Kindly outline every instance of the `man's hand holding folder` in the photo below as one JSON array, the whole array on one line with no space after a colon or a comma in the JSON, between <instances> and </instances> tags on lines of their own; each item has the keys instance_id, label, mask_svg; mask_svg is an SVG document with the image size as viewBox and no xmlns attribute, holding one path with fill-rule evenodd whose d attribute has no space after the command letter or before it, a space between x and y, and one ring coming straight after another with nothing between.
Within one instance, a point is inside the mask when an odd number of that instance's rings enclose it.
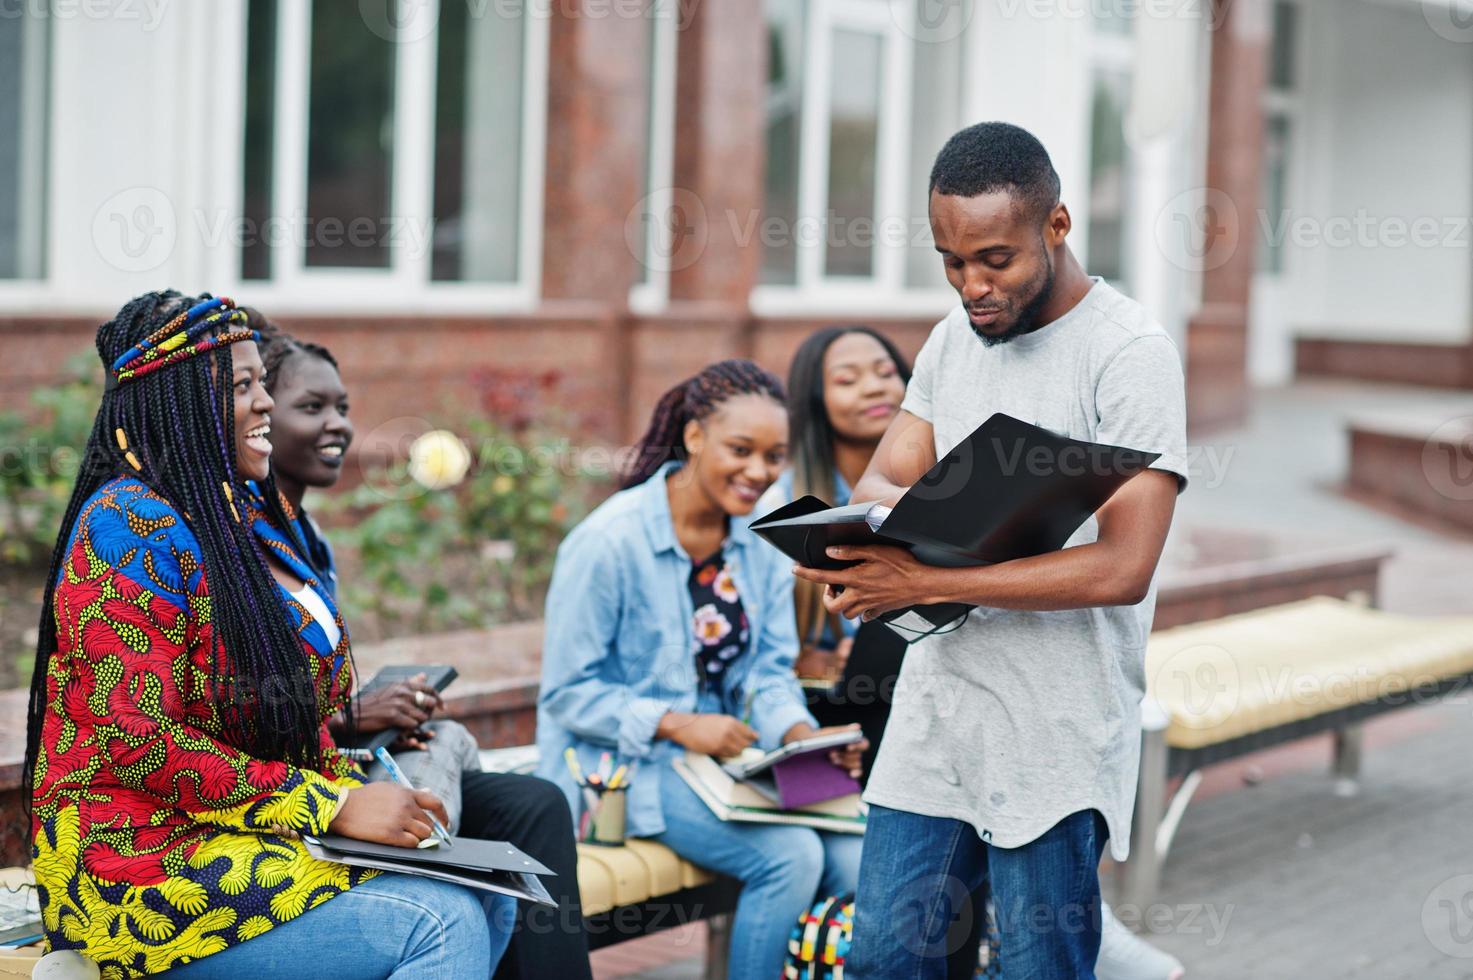
<instances>
[{"instance_id":1,"label":"man's hand holding folder","mask_svg":"<svg viewBox=\"0 0 1473 980\"><path fill-rule=\"evenodd\" d=\"M938 604L954 600L940 598L944 584L936 581L936 573L954 571L924 564L903 548L883 545L863 546L829 546L824 553L836 561L857 562L850 568L827 570L794 565L794 575L825 585L823 600L826 609L850 619L861 618L867 621L886 612L922 605Z\"/></svg>"},{"instance_id":2,"label":"man's hand holding folder","mask_svg":"<svg viewBox=\"0 0 1473 980\"><path fill-rule=\"evenodd\" d=\"M1068 438L997 412L937 461L932 424L902 411L886 433L848 507L830 508L816 498L804 497L753 523L751 528L798 561L794 574L825 585L825 608L850 618L884 618L891 627L912 639L948 628L976 606L1030 610L1052 610L1136 603L1147 593L1171 518L1178 484L1171 472L1147 470L1160 454ZM1093 514L1099 530L1096 541L1065 549L1066 542ZM877 498L895 502L892 510L863 502Z\"/></svg>"}]
</instances>

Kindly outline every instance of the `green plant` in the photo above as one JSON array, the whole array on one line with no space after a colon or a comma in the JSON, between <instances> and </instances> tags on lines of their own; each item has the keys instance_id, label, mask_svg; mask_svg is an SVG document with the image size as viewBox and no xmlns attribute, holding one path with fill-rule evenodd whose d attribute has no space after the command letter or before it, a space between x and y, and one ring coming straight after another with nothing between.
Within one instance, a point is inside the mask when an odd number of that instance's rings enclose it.
<instances>
[{"instance_id":1,"label":"green plant","mask_svg":"<svg viewBox=\"0 0 1473 980\"><path fill-rule=\"evenodd\" d=\"M100 398L95 359L89 354L80 354L67 362L61 383L36 388L30 396L31 412L0 412L0 564L28 569L43 567L49 559L75 480Z\"/></svg>"},{"instance_id":2,"label":"green plant","mask_svg":"<svg viewBox=\"0 0 1473 980\"><path fill-rule=\"evenodd\" d=\"M27 411L0 412L0 652L0 689L23 684L30 674L45 573L73 487L98 404L101 389L95 358L84 352L65 363L61 382L32 390Z\"/></svg>"},{"instance_id":3,"label":"green plant","mask_svg":"<svg viewBox=\"0 0 1473 980\"><path fill-rule=\"evenodd\" d=\"M600 475L581 471L569 440L548 426L523 425L487 415L473 415L457 423L458 439L468 447L469 467L456 485L435 489L416 481L411 462L401 459L371 474L363 484L333 501L327 512L335 527L330 536L352 570L342 578L343 599L357 635L365 637L474 628L540 616L558 544L576 520L608 489Z\"/></svg>"}]
</instances>

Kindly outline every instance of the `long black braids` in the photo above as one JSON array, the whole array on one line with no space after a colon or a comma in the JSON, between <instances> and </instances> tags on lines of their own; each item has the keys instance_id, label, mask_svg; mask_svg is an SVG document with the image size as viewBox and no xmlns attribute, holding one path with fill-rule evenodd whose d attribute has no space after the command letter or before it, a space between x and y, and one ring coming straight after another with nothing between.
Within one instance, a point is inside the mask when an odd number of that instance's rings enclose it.
<instances>
[{"instance_id":1,"label":"long black braids","mask_svg":"<svg viewBox=\"0 0 1473 980\"><path fill-rule=\"evenodd\" d=\"M29 699L24 784L33 785L41 751L40 734L49 694L48 679L57 645L55 592L70 540L84 505L103 484L117 476L135 477L167 500L185 517L199 544L210 595L209 631L214 672L210 682L228 741L253 756L316 768L321 765L317 692L309 664L258 542L243 518L243 488L235 454L232 346L223 345L112 387L104 392L48 569ZM135 297L97 330L96 345L105 369L180 313L207 299L166 291ZM269 477L261 488L268 507L279 498Z\"/></svg>"},{"instance_id":2,"label":"long black braids","mask_svg":"<svg viewBox=\"0 0 1473 980\"><path fill-rule=\"evenodd\" d=\"M656 406L648 429L636 447L634 456L622 486L628 488L644 482L668 461L685 458L683 433L688 421L706 419L726 400L740 395L753 394L766 395L780 404L786 404L786 394L780 379L748 359L730 359L713 364L667 391Z\"/></svg>"}]
</instances>

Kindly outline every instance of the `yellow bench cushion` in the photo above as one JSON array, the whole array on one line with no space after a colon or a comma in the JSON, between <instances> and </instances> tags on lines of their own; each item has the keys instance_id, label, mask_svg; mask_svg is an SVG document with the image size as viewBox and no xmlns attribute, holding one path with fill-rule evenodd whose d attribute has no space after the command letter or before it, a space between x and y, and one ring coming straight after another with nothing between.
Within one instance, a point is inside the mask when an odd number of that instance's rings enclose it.
<instances>
[{"instance_id":1,"label":"yellow bench cushion","mask_svg":"<svg viewBox=\"0 0 1473 980\"><path fill-rule=\"evenodd\" d=\"M608 847L578 843L578 878L584 916L596 915L618 906L634 904L714 880L713 874L680 858L665 846L649 841L630 838L624 847Z\"/></svg>"},{"instance_id":2,"label":"yellow bench cushion","mask_svg":"<svg viewBox=\"0 0 1473 980\"><path fill-rule=\"evenodd\" d=\"M1147 692L1168 712L1167 744L1175 748L1195 749L1289 724L1345 707L1376 700L1473 671L1473 617L1417 617L1384 612L1329 597L1316 598L1160 631L1150 637L1146 659Z\"/></svg>"}]
</instances>

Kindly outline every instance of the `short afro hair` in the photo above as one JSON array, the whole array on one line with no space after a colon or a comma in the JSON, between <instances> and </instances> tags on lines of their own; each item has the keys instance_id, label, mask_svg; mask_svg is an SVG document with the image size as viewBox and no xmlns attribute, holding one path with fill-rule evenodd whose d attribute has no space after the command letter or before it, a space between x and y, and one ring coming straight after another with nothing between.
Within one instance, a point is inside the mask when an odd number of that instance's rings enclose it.
<instances>
[{"instance_id":1,"label":"short afro hair","mask_svg":"<svg viewBox=\"0 0 1473 980\"><path fill-rule=\"evenodd\" d=\"M1030 211L1041 219L1059 202L1060 181L1046 150L1039 140L1024 128L1002 122L983 122L963 129L952 136L937 155L930 176L930 191L968 198L1005 189L1021 200Z\"/></svg>"}]
</instances>

